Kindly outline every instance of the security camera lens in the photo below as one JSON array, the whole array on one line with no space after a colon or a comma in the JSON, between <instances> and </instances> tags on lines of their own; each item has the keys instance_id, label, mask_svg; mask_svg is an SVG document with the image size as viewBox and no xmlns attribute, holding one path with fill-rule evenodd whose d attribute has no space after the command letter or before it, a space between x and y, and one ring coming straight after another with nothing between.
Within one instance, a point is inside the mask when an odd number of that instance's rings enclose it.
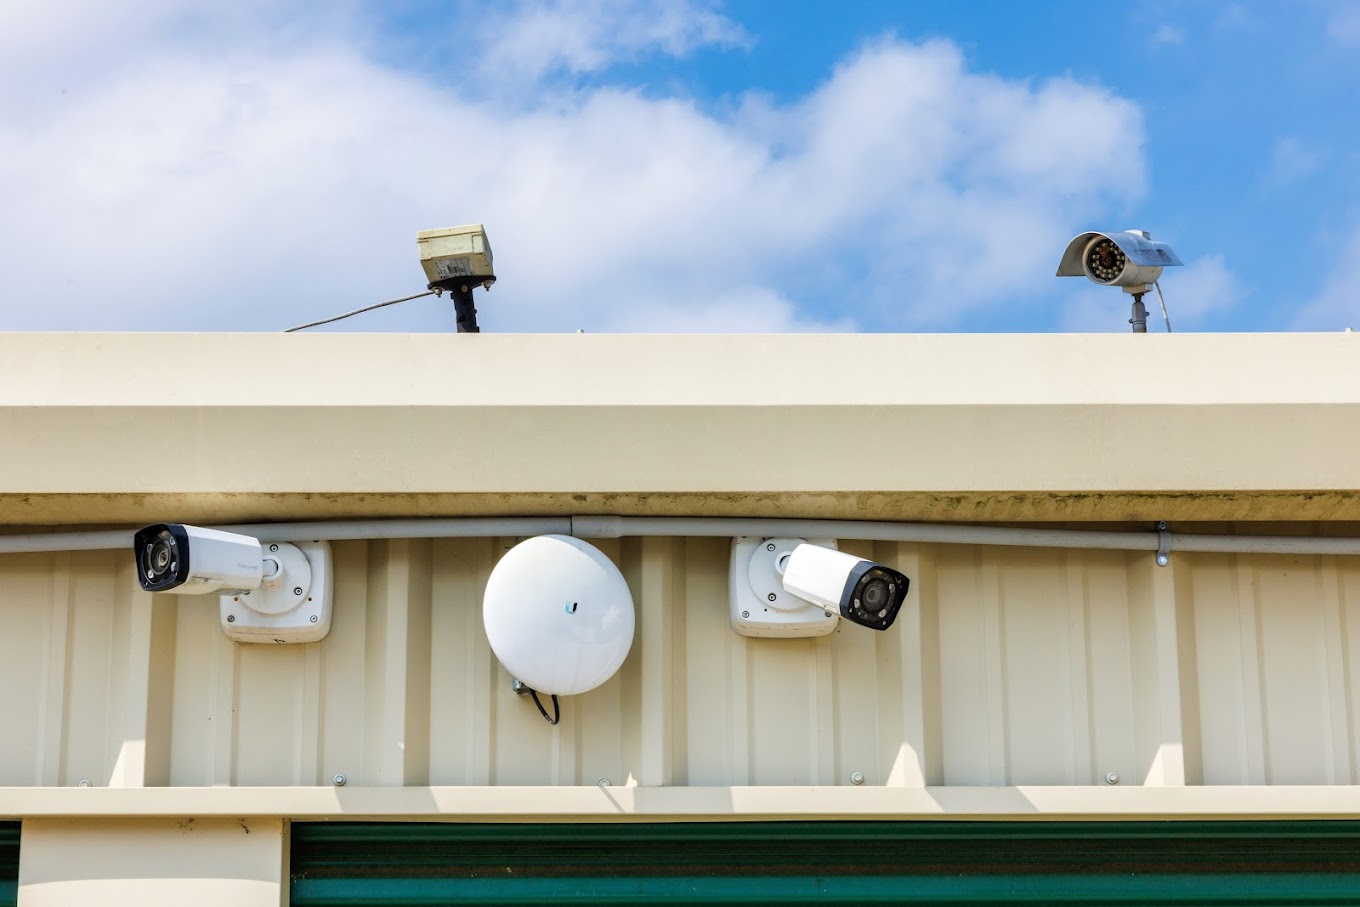
<instances>
[{"instance_id":1,"label":"security camera lens","mask_svg":"<svg viewBox=\"0 0 1360 907\"><path fill-rule=\"evenodd\" d=\"M148 592L163 592L177 587L187 582L190 565L190 543L189 534L185 527L178 524L153 524L137 531L133 536L132 551L140 585Z\"/></svg>"},{"instance_id":2,"label":"security camera lens","mask_svg":"<svg viewBox=\"0 0 1360 907\"><path fill-rule=\"evenodd\" d=\"M862 562L860 566L853 570L847 582L847 592L842 601L841 616L863 626L883 631L891 626L904 602L910 581L904 574L882 565Z\"/></svg>"},{"instance_id":3,"label":"security camera lens","mask_svg":"<svg viewBox=\"0 0 1360 907\"><path fill-rule=\"evenodd\" d=\"M861 599L865 611L876 612L882 609L887 603L889 599L888 583L880 578L874 578L867 583L862 590Z\"/></svg>"},{"instance_id":4,"label":"security camera lens","mask_svg":"<svg viewBox=\"0 0 1360 907\"><path fill-rule=\"evenodd\" d=\"M1086 255L1086 266L1089 273L1099 281L1110 282L1117 278L1123 271L1127 261L1126 256L1112 240L1102 239L1089 246Z\"/></svg>"},{"instance_id":5,"label":"security camera lens","mask_svg":"<svg viewBox=\"0 0 1360 907\"><path fill-rule=\"evenodd\" d=\"M145 547L143 557L143 566L147 579L151 581L156 581L173 572L177 565L177 547L174 539L166 532L162 532Z\"/></svg>"}]
</instances>

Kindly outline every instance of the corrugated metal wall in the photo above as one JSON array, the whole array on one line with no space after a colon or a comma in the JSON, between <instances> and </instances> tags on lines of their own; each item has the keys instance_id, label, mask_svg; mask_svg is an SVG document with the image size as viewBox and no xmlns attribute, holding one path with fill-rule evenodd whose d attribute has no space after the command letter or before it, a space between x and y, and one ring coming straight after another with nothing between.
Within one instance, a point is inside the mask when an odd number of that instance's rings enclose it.
<instances>
[{"instance_id":1,"label":"corrugated metal wall","mask_svg":"<svg viewBox=\"0 0 1360 907\"><path fill-rule=\"evenodd\" d=\"M1104 784L1107 771L1129 784L1354 784L1357 738L1355 654L1360 646L1360 566L1343 559L1174 554L1171 567L1158 569L1149 554L849 543L844 548L901 568L913 577L913 592L896 627L882 634L849 626L818 640L747 640L730 631L727 608L728 540L651 538L599 544L622 568L634 592L640 622L632 653L618 677L589 694L564 700L561 726L552 729L515 693L484 641L479 595L491 567L513 539L335 542L337 596L332 634L321 644L281 647L236 645L220 634L216 597L153 597L140 592L124 552L0 557L0 679L5 689L0 785L326 785L337 772L356 785L569 785L574 784L845 785L856 771L870 784Z\"/></svg>"}]
</instances>

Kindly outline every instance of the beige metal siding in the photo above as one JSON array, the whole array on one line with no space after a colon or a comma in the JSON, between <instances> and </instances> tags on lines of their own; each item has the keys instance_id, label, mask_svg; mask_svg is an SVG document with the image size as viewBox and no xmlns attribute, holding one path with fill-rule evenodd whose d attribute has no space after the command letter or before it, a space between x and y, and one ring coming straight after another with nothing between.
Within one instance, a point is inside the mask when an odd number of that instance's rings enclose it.
<instances>
[{"instance_id":1,"label":"beige metal siding","mask_svg":"<svg viewBox=\"0 0 1360 907\"><path fill-rule=\"evenodd\" d=\"M1352 558L1206 555L1196 558L1184 593L1193 612L1199 710L1199 734L1205 784L1355 784L1356 698L1353 678L1360 617L1360 566Z\"/></svg>"},{"instance_id":2,"label":"beige metal siding","mask_svg":"<svg viewBox=\"0 0 1360 907\"><path fill-rule=\"evenodd\" d=\"M150 652L152 599L138 590L130 558L120 552L83 552L53 555L7 556L0 560L0 613L5 623L0 660L0 682L7 691L3 716L4 745L0 749L0 785L73 785L86 778L97 784L141 786L144 761L142 746L148 704L158 701L164 691L148 690L148 668L162 661L165 652Z\"/></svg>"},{"instance_id":3,"label":"beige metal siding","mask_svg":"<svg viewBox=\"0 0 1360 907\"><path fill-rule=\"evenodd\" d=\"M858 771L869 785L1100 785L1115 771L1123 784L1349 784L1355 781L1356 695L1352 666L1360 638L1360 566L1340 558L1174 554L1171 567L1158 569L1149 554L853 543L844 548L904 569L915 585L897 626L883 634L850 627L816 640L747 640L731 632L727 612L727 540L647 538L600 543L626 574L640 617L632 653L619 675L592 693L563 700L563 723L553 730L514 692L485 642L480 615L481 588L509 539L343 542L335 544L337 595L332 633L320 645L235 645L220 634L216 597L153 597L137 591L129 557L118 551L0 557L0 679L6 687L0 785L212 786L319 785L341 772L351 785L685 785L844 785Z\"/></svg>"}]
</instances>

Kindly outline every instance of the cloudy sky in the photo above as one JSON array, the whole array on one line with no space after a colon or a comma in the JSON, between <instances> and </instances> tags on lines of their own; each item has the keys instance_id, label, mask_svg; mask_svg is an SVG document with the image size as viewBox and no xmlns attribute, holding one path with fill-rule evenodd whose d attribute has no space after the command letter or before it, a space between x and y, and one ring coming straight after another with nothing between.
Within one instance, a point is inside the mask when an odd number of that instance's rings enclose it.
<instances>
[{"instance_id":1,"label":"cloudy sky","mask_svg":"<svg viewBox=\"0 0 1360 907\"><path fill-rule=\"evenodd\" d=\"M1186 263L1161 281L1177 330L1335 330L1360 325L1360 184L1360 1L1241 3L799 3L731 2L407 3L0 0L0 330L274 330L425 288L413 241L417 230L473 222L487 225L501 282L478 302L484 331L992 331L1127 330L1127 298L1118 292L1052 276L1063 245L1082 230L1143 228L1172 243ZM448 301L425 298L343 321L325 330L444 331L453 325Z\"/></svg>"}]
</instances>

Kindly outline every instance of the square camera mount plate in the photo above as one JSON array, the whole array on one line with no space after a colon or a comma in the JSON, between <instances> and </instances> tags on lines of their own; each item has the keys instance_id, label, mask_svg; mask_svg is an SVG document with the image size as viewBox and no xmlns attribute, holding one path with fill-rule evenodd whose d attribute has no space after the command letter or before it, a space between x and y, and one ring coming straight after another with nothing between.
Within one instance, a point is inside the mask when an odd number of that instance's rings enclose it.
<instances>
[{"instance_id":1,"label":"square camera mount plate","mask_svg":"<svg viewBox=\"0 0 1360 907\"><path fill-rule=\"evenodd\" d=\"M263 556L266 562L266 576L260 587L251 592L220 596L221 627L225 635L238 642L279 644L315 642L328 635L332 619L333 573L330 544L323 541L291 543L262 541ZM270 576L269 563L272 559L280 566L277 575Z\"/></svg>"},{"instance_id":2,"label":"square camera mount plate","mask_svg":"<svg viewBox=\"0 0 1360 907\"><path fill-rule=\"evenodd\" d=\"M840 615L798 597L785 590L778 564L803 542L833 549L837 548L835 539L767 538L749 536L733 538L729 576L731 625L738 634L750 637L775 637L792 638L825 636L835 631Z\"/></svg>"}]
</instances>

